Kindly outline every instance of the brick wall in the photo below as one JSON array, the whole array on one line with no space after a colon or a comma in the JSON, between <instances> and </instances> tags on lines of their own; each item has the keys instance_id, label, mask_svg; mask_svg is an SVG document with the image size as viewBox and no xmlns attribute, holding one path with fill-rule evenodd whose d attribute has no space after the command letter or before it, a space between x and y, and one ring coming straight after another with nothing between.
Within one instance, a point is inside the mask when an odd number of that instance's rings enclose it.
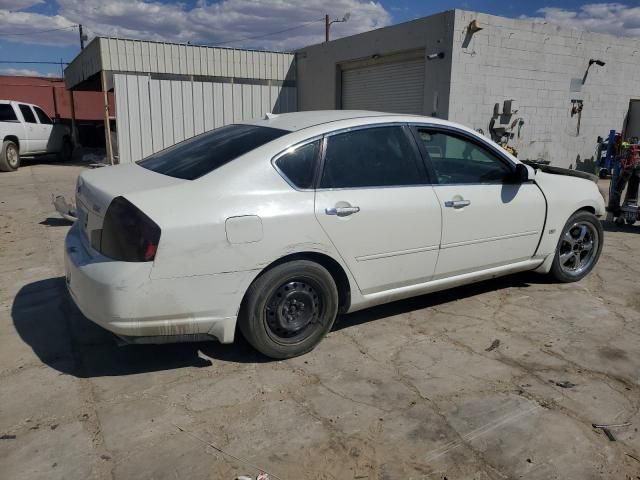
<instances>
[{"instance_id":1,"label":"brick wall","mask_svg":"<svg viewBox=\"0 0 640 480\"><path fill-rule=\"evenodd\" d=\"M622 129L631 98L640 99L640 40L579 31L526 20L518 20L459 10L455 10L449 119L477 129L481 127L487 135L495 104L499 103L501 108L504 100L515 99L518 112L511 120L521 117L524 122L519 135L510 142L518 149L520 159L550 159L554 165L591 170L597 135L606 136L610 129ZM591 58L605 60L606 66L592 65L585 83L579 92L571 91L571 79L582 79ZM583 103L580 131L577 135L577 115L571 116L571 99L581 99ZM484 29L468 37L467 26L475 18Z\"/></svg>"}]
</instances>

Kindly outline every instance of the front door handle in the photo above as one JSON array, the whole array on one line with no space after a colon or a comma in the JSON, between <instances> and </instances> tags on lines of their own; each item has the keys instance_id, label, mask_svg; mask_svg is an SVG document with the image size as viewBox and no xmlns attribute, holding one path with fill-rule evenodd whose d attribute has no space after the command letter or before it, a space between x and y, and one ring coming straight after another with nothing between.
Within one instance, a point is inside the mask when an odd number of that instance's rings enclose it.
<instances>
[{"instance_id":1,"label":"front door handle","mask_svg":"<svg viewBox=\"0 0 640 480\"><path fill-rule=\"evenodd\" d=\"M462 208L470 205L471 204L470 200L452 200L448 201L445 201L445 207L456 208Z\"/></svg>"},{"instance_id":2,"label":"front door handle","mask_svg":"<svg viewBox=\"0 0 640 480\"><path fill-rule=\"evenodd\" d=\"M350 206L346 207L333 207L324 209L327 215L334 215L342 217L351 215L360 211L360 207L354 206Z\"/></svg>"}]
</instances>

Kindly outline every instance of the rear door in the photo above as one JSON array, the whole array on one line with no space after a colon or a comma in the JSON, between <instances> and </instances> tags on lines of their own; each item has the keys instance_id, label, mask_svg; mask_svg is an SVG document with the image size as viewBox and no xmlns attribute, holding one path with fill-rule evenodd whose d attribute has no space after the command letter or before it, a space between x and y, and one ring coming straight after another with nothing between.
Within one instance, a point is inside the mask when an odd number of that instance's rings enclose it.
<instances>
[{"instance_id":1,"label":"rear door","mask_svg":"<svg viewBox=\"0 0 640 480\"><path fill-rule=\"evenodd\" d=\"M429 181L408 127L397 124L353 129L325 136L322 168L315 198L315 215L353 275L361 291L365 294L425 282L432 278L437 261L441 230L441 211L437 198Z\"/></svg>"},{"instance_id":2,"label":"rear door","mask_svg":"<svg viewBox=\"0 0 640 480\"><path fill-rule=\"evenodd\" d=\"M540 189L532 182L515 182L513 178L514 164L469 134L444 128L432 127L415 127L415 132L433 175L437 182L434 189L442 209L442 231L441 248L435 274L438 278L462 274L530 259L534 254L541 236L546 214L546 202Z\"/></svg>"},{"instance_id":3,"label":"rear door","mask_svg":"<svg viewBox=\"0 0 640 480\"><path fill-rule=\"evenodd\" d=\"M19 111L23 117L26 135L26 142L21 142L20 153L23 154L39 153L44 150L41 132L35 114L29 105L23 104L18 104Z\"/></svg>"},{"instance_id":4,"label":"rear door","mask_svg":"<svg viewBox=\"0 0 640 480\"><path fill-rule=\"evenodd\" d=\"M41 109L36 106L32 106L38 120L39 135L43 138L44 149L48 152L59 152L62 147L62 138L60 135L56 136L53 135L53 123L49 116Z\"/></svg>"}]
</instances>

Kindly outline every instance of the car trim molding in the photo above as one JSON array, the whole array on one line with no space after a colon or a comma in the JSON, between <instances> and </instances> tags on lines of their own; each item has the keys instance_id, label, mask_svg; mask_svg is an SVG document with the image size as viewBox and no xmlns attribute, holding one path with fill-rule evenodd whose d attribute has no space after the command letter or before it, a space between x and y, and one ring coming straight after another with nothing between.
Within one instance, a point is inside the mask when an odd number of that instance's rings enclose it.
<instances>
[{"instance_id":1,"label":"car trim molding","mask_svg":"<svg viewBox=\"0 0 640 480\"><path fill-rule=\"evenodd\" d=\"M499 240L515 238L527 236L539 235L541 232L537 230L535 231L529 231L511 234L505 235L472 240L460 242L456 242L444 244L439 248L444 249L463 246L482 243L490 242Z\"/></svg>"},{"instance_id":2,"label":"car trim molding","mask_svg":"<svg viewBox=\"0 0 640 480\"><path fill-rule=\"evenodd\" d=\"M391 257L396 256L425 252L430 251L437 250L441 247L438 245L434 245L428 246L404 250L373 254L356 257L356 261L365 261Z\"/></svg>"}]
</instances>

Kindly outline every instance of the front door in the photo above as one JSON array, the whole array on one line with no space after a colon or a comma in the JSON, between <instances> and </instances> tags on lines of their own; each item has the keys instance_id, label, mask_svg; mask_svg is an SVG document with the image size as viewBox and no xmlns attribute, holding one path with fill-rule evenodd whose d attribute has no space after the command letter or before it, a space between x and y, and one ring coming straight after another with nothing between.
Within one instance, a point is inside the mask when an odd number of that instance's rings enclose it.
<instances>
[{"instance_id":1,"label":"front door","mask_svg":"<svg viewBox=\"0 0 640 480\"><path fill-rule=\"evenodd\" d=\"M47 152L59 152L62 147L62 135L53 136L53 132L54 126L52 121L49 117L43 110L36 106L33 107L33 108L39 122L39 134L42 139L42 145Z\"/></svg>"},{"instance_id":2,"label":"front door","mask_svg":"<svg viewBox=\"0 0 640 480\"><path fill-rule=\"evenodd\" d=\"M437 261L441 230L441 209L408 128L398 125L370 127L332 134L325 138L324 161L315 199L316 217L352 273L362 293L367 294L424 282L432 278Z\"/></svg>"},{"instance_id":3,"label":"front door","mask_svg":"<svg viewBox=\"0 0 640 480\"><path fill-rule=\"evenodd\" d=\"M25 130L27 137L27 141L22 143L20 147L20 153L24 155L35 153L40 153L42 144L40 137L39 125L37 121L34 113L30 106L25 104L18 104L19 109L24 121Z\"/></svg>"},{"instance_id":4,"label":"front door","mask_svg":"<svg viewBox=\"0 0 640 480\"><path fill-rule=\"evenodd\" d=\"M514 165L486 146L466 135L443 129L416 126L416 132L433 175L438 179L434 189L442 209L442 231L441 248L435 274L436 279L519 262L532 258L539 242L544 225L546 210L546 202L540 189L532 182L513 182Z\"/></svg>"}]
</instances>

